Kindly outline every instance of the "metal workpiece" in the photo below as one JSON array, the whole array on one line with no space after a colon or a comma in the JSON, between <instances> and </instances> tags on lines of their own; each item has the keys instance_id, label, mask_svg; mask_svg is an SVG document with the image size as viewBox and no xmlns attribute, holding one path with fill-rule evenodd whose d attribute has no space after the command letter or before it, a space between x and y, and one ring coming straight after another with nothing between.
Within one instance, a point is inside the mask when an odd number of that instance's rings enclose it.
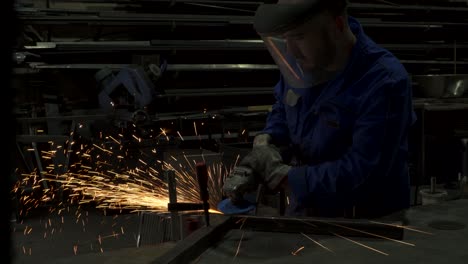
<instances>
[{"instance_id":1,"label":"metal workpiece","mask_svg":"<svg viewBox=\"0 0 468 264\"><path fill-rule=\"evenodd\" d=\"M170 250L158 258L151 262L152 264L177 263L189 263L199 256L207 249L213 245L217 241L221 240L225 234L229 231L232 224L232 218L221 218L214 225L201 228L185 239L179 242Z\"/></svg>"},{"instance_id":2,"label":"metal workpiece","mask_svg":"<svg viewBox=\"0 0 468 264\"><path fill-rule=\"evenodd\" d=\"M361 220L345 219L265 217L247 216L221 217L217 225L200 229L191 236L177 244L170 250L150 263L188 263L194 259L201 263L219 263L225 261L240 263L359 263L382 263L386 264L399 263L426 263L431 264L447 262L461 264L466 262L466 249L460 245L467 244L468 230L468 200L462 199L432 205L412 207L405 212L405 224L390 218ZM404 232L404 237L400 239L391 235ZM262 227L265 223L269 227Z\"/></svg>"},{"instance_id":3,"label":"metal workpiece","mask_svg":"<svg viewBox=\"0 0 468 264\"><path fill-rule=\"evenodd\" d=\"M249 215L245 216L240 215L233 216L234 228L241 228L245 230L260 232L300 233L306 233L320 235L331 235L334 233L339 233L345 236L354 237L387 238L399 240L403 240L405 231L401 226L406 219L396 219L392 224L375 222L363 219L344 219L304 217L272 216L253 216Z\"/></svg>"},{"instance_id":4,"label":"metal workpiece","mask_svg":"<svg viewBox=\"0 0 468 264\"><path fill-rule=\"evenodd\" d=\"M177 182L176 175L174 170L164 170L164 177L167 182L169 195L168 211L170 212L171 216L172 237L174 241L182 239L183 228L180 218L180 213L186 214L192 212L203 210L205 217L204 221L207 227L210 225L209 203L208 182L208 172L205 163L200 162L196 164L197 180L199 185L201 202L199 203L177 202Z\"/></svg>"},{"instance_id":5,"label":"metal workpiece","mask_svg":"<svg viewBox=\"0 0 468 264\"><path fill-rule=\"evenodd\" d=\"M333 234L338 234L348 237L363 237L380 239L392 239L401 240L403 237L404 229L394 222L393 224L387 223L373 222L366 220L338 220L334 219L277 217L251 216L238 215L238 216L221 216L216 216L216 225L202 228L198 230L190 236L176 244L175 247L152 263L187 263L191 260L195 259L211 247L222 242L226 235L232 231L237 231L257 233L267 232L276 234L287 233L323 235L333 236Z\"/></svg>"}]
</instances>

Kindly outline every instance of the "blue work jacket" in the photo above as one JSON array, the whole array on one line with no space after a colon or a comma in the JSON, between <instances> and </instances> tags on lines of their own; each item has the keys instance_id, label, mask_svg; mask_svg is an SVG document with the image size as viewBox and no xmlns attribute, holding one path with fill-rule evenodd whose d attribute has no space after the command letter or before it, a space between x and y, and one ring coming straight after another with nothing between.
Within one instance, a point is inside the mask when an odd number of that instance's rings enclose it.
<instances>
[{"instance_id":1,"label":"blue work jacket","mask_svg":"<svg viewBox=\"0 0 468 264\"><path fill-rule=\"evenodd\" d=\"M410 204L410 186L407 162L408 152L408 136L410 128L416 118L412 104L412 90L409 75L398 59L386 49L380 47L367 36L356 19L349 17L349 24L357 40L351 52L350 59L342 71L338 73L334 79L318 86L305 89L291 88L281 77L275 88L276 101L269 115L263 132L271 135L275 144L289 147L297 161L288 174L288 183L292 194L289 198L291 215L315 215L329 217L350 216L354 213L356 217L377 217L407 208Z\"/></svg>"}]
</instances>

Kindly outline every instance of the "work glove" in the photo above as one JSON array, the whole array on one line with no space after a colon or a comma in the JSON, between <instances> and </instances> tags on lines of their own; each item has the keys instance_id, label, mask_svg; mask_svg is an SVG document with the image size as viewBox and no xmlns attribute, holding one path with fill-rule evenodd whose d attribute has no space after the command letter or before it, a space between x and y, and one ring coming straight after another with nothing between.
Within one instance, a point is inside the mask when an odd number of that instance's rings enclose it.
<instances>
[{"instance_id":1,"label":"work glove","mask_svg":"<svg viewBox=\"0 0 468 264\"><path fill-rule=\"evenodd\" d=\"M254 139L252 151L246 155L227 177L225 180L223 188L224 193L234 201L241 200L245 193L256 190L259 183L264 183L270 190L276 190L286 177L291 167L283 163L283 160L278 148L271 143L271 136L267 134L258 134Z\"/></svg>"},{"instance_id":2,"label":"work glove","mask_svg":"<svg viewBox=\"0 0 468 264\"><path fill-rule=\"evenodd\" d=\"M253 146L268 145L271 143L272 139L272 137L268 134L264 133L260 133L255 136L253 142Z\"/></svg>"},{"instance_id":3,"label":"work glove","mask_svg":"<svg viewBox=\"0 0 468 264\"><path fill-rule=\"evenodd\" d=\"M286 178L291 167L291 166L284 164L283 160L278 148L272 144L268 144L264 145L260 144L254 146L251 152L243 158L239 164L239 166L243 167L252 168L254 176L259 178L260 182L262 182L271 190L277 190L279 186Z\"/></svg>"}]
</instances>

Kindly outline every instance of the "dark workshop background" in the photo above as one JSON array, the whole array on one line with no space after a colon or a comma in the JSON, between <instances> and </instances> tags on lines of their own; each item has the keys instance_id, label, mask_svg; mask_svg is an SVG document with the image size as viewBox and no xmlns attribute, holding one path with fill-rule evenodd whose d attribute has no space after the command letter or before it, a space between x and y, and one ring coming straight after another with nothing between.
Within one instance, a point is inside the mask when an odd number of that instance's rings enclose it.
<instances>
[{"instance_id":1,"label":"dark workshop background","mask_svg":"<svg viewBox=\"0 0 468 264\"><path fill-rule=\"evenodd\" d=\"M138 159L138 154L158 147L158 159L165 159L165 153L206 150L215 153L235 153L223 156L226 163L232 163L236 153L242 153L249 148L253 137L264 125L268 107L273 101L272 88L278 79L278 71L263 44L252 28L252 17L257 6L264 1L152 0L17 0L15 4L18 26L17 37L3 40L14 40L12 52L8 52L9 58L13 57L13 72L9 79L13 94L16 140L5 140L13 144L11 153L14 161L8 169L9 181L21 182L20 191L15 192L13 214L18 220L29 217L19 213L23 207L18 196L39 192L46 187L32 188L30 181L21 181L24 174L46 169L41 154L51 150L50 143L73 140L72 154L57 158L58 164L72 164L78 158L73 155L80 143L105 143L102 134L122 136L122 146L128 154L125 166L132 167ZM360 21L366 33L376 42L394 53L402 62L414 80L414 106L419 119L411 131L410 146L410 165L413 196L413 205L419 205L417 190L434 178L447 189L456 188L459 177L467 174L468 102L468 86L468 8L466 0L426 0L414 1L390 0L386 1L352 1L348 12ZM63 166L55 166L56 173L64 173ZM162 129L168 132L167 137L154 137L161 134ZM458 91L450 90L455 82L459 84ZM133 135L137 135L141 141L132 140ZM14 21L10 16L4 16L7 21ZM11 23L11 29L16 29L16 23ZM53 202L44 206L54 206Z\"/></svg>"}]
</instances>

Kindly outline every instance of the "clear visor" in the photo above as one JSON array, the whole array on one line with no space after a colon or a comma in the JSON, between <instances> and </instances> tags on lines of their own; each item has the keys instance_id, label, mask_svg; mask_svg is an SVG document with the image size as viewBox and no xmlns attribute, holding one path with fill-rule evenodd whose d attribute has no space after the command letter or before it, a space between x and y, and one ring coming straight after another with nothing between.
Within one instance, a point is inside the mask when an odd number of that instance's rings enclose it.
<instances>
[{"instance_id":1,"label":"clear visor","mask_svg":"<svg viewBox=\"0 0 468 264\"><path fill-rule=\"evenodd\" d=\"M301 66L294 56L288 51L286 39L279 36L269 36L261 36L265 44L271 55L278 67L283 77L287 83L291 86L295 88L308 88L313 86L316 82L314 75L303 70Z\"/></svg>"}]
</instances>

